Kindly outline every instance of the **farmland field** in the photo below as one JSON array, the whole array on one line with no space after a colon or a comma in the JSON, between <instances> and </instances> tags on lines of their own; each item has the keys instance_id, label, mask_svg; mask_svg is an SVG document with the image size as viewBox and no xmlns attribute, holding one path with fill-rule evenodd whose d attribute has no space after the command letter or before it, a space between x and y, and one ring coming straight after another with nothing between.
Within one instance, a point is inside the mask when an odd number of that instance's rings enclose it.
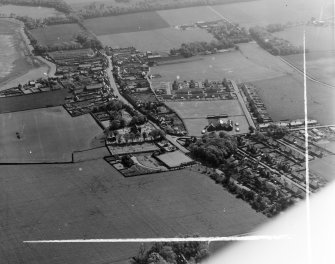
<instances>
[{"instance_id":1,"label":"farmland field","mask_svg":"<svg viewBox=\"0 0 335 264\"><path fill-rule=\"evenodd\" d=\"M2 207L1 216L0 242L1 246L0 258L7 263L15 264L28 263L48 263L52 264L69 263L75 264L84 263L93 263L98 264L119 262L133 256L137 252L138 244L117 244L112 243L100 244L23 244L23 240L54 239L125 238L172 237L183 234L199 234L203 236L226 236L250 232L258 225L267 221L266 217L256 212L245 202L236 198L206 176L189 170L170 172L131 178L125 178L103 160L99 160L65 165L41 165L1 166L0 202Z\"/></svg>"},{"instance_id":2,"label":"farmland field","mask_svg":"<svg viewBox=\"0 0 335 264\"><path fill-rule=\"evenodd\" d=\"M200 21L213 21L221 19L221 17L207 7L203 6L202 6L197 7L183 8L179 9L165 10L157 11L160 16L172 26L188 24L192 24L197 22Z\"/></svg>"},{"instance_id":3,"label":"farmland field","mask_svg":"<svg viewBox=\"0 0 335 264\"><path fill-rule=\"evenodd\" d=\"M58 11L53 8L39 7L28 6L8 5L1 5L0 3L0 13L8 16L12 13L18 16L27 16L36 19L51 17L57 16L60 17L64 16L64 14Z\"/></svg>"},{"instance_id":4,"label":"farmland field","mask_svg":"<svg viewBox=\"0 0 335 264\"><path fill-rule=\"evenodd\" d=\"M259 1L239 2L240 3L227 4L219 6L212 6L215 10L226 18L245 27L249 27L257 25L266 25L272 23L302 22L305 22L313 17L319 17L323 6L323 13L324 17L332 17L332 1L330 0L313 1L295 0L286 1L270 0L257 0Z\"/></svg>"},{"instance_id":5,"label":"farmland field","mask_svg":"<svg viewBox=\"0 0 335 264\"><path fill-rule=\"evenodd\" d=\"M94 138L103 132L101 130L90 115L84 115L73 119L62 107L47 108L3 114L0 114L0 126L1 124L0 139L1 148L0 151L0 162L5 163L15 162L20 163L57 162L66 162L72 160L72 152L76 150L82 150L96 147ZM21 139L17 138L16 133L20 133Z\"/></svg>"},{"instance_id":6,"label":"farmland field","mask_svg":"<svg viewBox=\"0 0 335 264\"><path fill-rule=\"evenodd\" d=\"M293 44L297 46L303 46L303 33L305 28L306 36L306 47L310 52L321 51L335 51L335 41L334 28L330 26L328 27L307 26L305 27L300 26L296 27L292 27L280 32L275 33L274 35L289 41Z\"/></svg>"},{"instance_id":7,"label":"farmland field","mask_svg":"<svg viewBox=\"0 0 335 264\"><path fill-rule=\"evenodd\" d=\"M324 51L326 52L311 52L306 54L306 68L308 75L314 78L323 82L331 85L335 85L335 51L328 51L330 52ZM295 55L285 56L284 59L288 61L295 66L302 70L303 70L303 56L300 54Z\"/></svg>"},{"instance_id":8,"label":"farmland field","mask_svg":"<svg viewBox=\"0 0 335 264\"><path fill-rule=\"evenodd\" d=\"M61 45L62 44L70 43L70 44L74 42L77 35L79 35L82 30L79 26L78 24L64 24L60 25L53 25L42 28L40 28L34 29L30 31L33 36L38 42L39 44L47 46Z\"/></svg>"},{"instance_id":9,"label":"farmland field","mask_svg":"<svg viewBox=\"0 0 335 264\"><path fill-rule=\"evenodd\" d=\"M259 63L260 57L254 56L255 60L238 51L232 51L221 54L203 56L199 56L196 58L186 59L181 62L179 61L166 63L152 68L151 73L154 74L159 74L163 77L154 80L154 82L172 82L179 76L180 80L189 80L202 81L206 79L213 80L221 80L224 78L234 79L240 81L252 81L262 79L278 77L284 74L283 72L278 72L277 68L271 68L271 65L267 65L265 59L260 61ZM262 56L268 59L268 54L264 55L264 51L262 51ZM250 51L251 55L255 51ZM255 45L251 43L246 45Z\"/></svg>"},{"instance_id":10,"label":"farmland field","mask_svg":"<svg viewBox=\"0 0 335 264\"><path fill-rule=\"evenodd\" d=\"M186 43L196 41L204 41L208 42L213 39L212 35L208 33L205 30L197 29L183 31L173 28L164 28L162 29L158 29L147 31L142 31L136 32L105 35L98 36L98 39L105 45L110 46L114 48L124 47L128 47L132 46L140 50L145 51L149 50L154 51L168 51L173 48L179 48L182 43Z\"/></svg>"},{"instance_id":11,"label":"farmland field","mask_svg":"<svg viewBox=\"0 0 335 264\"><path fill-rule=\"evenodd\" d=\"M253 82L258 87L258 91L260 96L264 102L271 117L274 121L289 119L304 118L304 97L303 90L304 88L302 75L297 74L293 74L291 75ZM335 89L330 88L307 80L307 94L308 116L309 118L316 119L322 124L335 124L335 106L334 108Z\"/></svg>"},{"instance_id":12,"label":"farmland field","mask_svg":"<svg viewBox=\"0 0 335 264\"><path fill-rule=\"evenodd\" d=\"M143 13L138 13L106 17L89 19L84 21L84 25L91 31L98 36L102 35L122 33L144 31L158 29L169 27L169 24L155 12L141 12Z\"/></svg>"}]
</instances>

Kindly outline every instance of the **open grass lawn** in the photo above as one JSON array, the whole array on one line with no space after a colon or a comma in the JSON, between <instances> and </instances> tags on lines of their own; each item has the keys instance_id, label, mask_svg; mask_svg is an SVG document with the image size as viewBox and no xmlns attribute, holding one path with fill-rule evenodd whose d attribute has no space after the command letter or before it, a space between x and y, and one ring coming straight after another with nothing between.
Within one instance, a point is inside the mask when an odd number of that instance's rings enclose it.
<instances>
[{"instance_id":1,"label":"open grass lawn","mask_svg":"<svg viewBox=\"0 0 335 264\"><path fill-rule=\"evenodd\" d=\"M84 115L73 119L62 107L53 107L5 114L0 114L0 146L0 163L7 163L11 162L24 163L53 162L60 162L71 161L72 152L76 150L83 150L96 147L98 143L93 139L102 132L100 127L98 126L90 115ZM16 132L20 133L21 138L17 139Z\"/></svg>"},{"instance_id":2,"label":"open grass lawn","mask_svg":"<svg viewBox=\"0 0 335 264\"><path fill-rule=\"evenodd\" d=\"M37 41L39 44L47 46L51 46L59 44L63 44L70 43L75 41L76 36L80 34L82 30L79 26L78 24L63 24L59 25L53 25L42 28L40 28L34 29L30 31L33 36Z\"/></svg>"},{"instance_id":3,"label":"open grass lawn","mask_svg":"<svg viewBox=\"0 0 335 264\"><path fill-rule=\"evenodd\" d=\"M258 93L265 104L270 115L274 121L289 119L304 118L304 92L303 77L299 73L286 76L253 82L258 88ZM317 119L321 124L335 124L335 109L334 105L335 89L330 88L307 80L307 95L308 117L313 119Z\"/></svg>"},{"instance_id":4,"label":"open grass lawn","mask_svg":"<svg viewBox=\"0 0 335 264\"><path fill-rule=\"evenodd\" d=\"M335 85L335 51L322 51L320 52L311 52L306 54L306 67L308 75L320 81L331 85ZM288 61L295 66L302 70L303 70L303 55L301 54L286 56L283 58Z\"/></svg>"},{"instance_id":5,"label":"open grass lawn","mask_svg":"<svg viewBox=\"0 0 335 264\"><path fill-rule=\"evenodd\" d=\"M216 100L214 101L185 101L165 102L165 104L174 110L179 114L181 118L205 118L209 115L228 114L229 116L242 115L244 114L239 104L238 100Z\"/></svg>"},{"instance_id":6,"label":"open grass lawn","mask_svg":"<svg viewBox=\"0 0 335 264\"><path fill-rule=\"evenodd\" d=\"M115 48L133 46L137 49L144 51L150 50L153 51L169 51L173 48L179 48L181 44L190 42L199 41L204 41L209 42L214 38L207 31L199 29L187 30L183 31L173 28L165 28L159 29L152 30L127 33L104 35L99 36L98 39L105 45Z\"/></svg>"},{"instance_id":7,"label":"open grass lawn","mask_svg":"<svg viewBox=\"0 0 335 264\"><path fill-rule=\"evenodd\" d=\"M4 263L19 264L23 263L32 264L59 264L68 263L75 264L90 263L101 264L119 262L133 256L137 252L138 244L32 244L23 244L24 240L52 239L117 238L174 237L178 235L198 233L203 236L227 236L249 232L258 225L267 221L266 217L257 213L246 203L230 194L206 176L189 170L162 173L130 178L125 178L104 160L98 160L66 165L42 165L2 166L0 173L0 190L1 218L0 241L1 247L0 258Z\"/></svg>"},{"instance_id":8,"label":"open grass lawn","mask_svg":"<svg viewBox=\"0 0 335 264\"><path fill-rule=\"evenodd\" d=\"M150 30L159 29L169 27L168 23L163 19L155 12L142 12L138 13L122 15L106 17L89 19L84 21L84 25L91 31L98 36L103 35L122 33L143 31Z\"/></svg>"},{"instance_id":9,"label":"open grass lawn","mask_svg":"<svg viewBox=\"0 0 335 264\"><path fill-rule=\"evenodd\" d=\"M323 13L325 17L331 17L332 5L332 1L330 0L311 1L297 0L284 1L272 0L256 0L258 1L239 2L237 3L213 6L214 9L228 19L245 27L249 27L259 25L266 25L272 23L302 22L305 22L313 17L319 17L323 4Z\"/></svg>"},{"instance_id":10,"label":"open grass lawn","mask_svg":"<svg viewBox=\"0 0 335 264\"><path fill-rule=\"evenodd\" d=\"M249 81L277 77L283 75L283 73L271 68L271 66L265 64L265 60L258 62L259 58L254 60L249 58L249 55L238 51L232 51L221 54L203 56L199 56L195 58L186 59L182 61L172 61L167 64L160 65L152 68L152 74L159 74L163 77L155 79L155 82L166 82L175 80L179 76L180 80L189 80L202 81L206 79L213 80L221 80L224 78L232 79L242 81ZM252 55L257 46L249 49L253 51L248 52ZM271 60L261 51L263 53L259 56L264 56L267 60ZM248 45L255 46L255 44L246 44Z\"/></svg>"}]
</instances>

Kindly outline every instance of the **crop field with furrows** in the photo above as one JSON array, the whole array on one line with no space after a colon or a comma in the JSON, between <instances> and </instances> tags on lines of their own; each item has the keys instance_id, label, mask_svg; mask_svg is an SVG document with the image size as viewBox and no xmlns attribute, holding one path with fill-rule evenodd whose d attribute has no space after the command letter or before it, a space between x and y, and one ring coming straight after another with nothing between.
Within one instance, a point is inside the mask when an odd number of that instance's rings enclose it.
<instances>
[{"instance_id":1,"label":"crop field with furrows","mask_svg":"<svg viewBox=\"0 0 335 264\"><path fill-rule=\"evenodd\" d=\"M75 41L76 36L80 34L82 30L78 24L63 24L61 25L53 25L42 28L39 28L31 30L30 32L40 45L49 46L63 45L68 43L69 44L73 44Z\"/></svg>"},{"instance_id":2,"label":"crop field with furrows","mask_svg":"<svg viewBox=\"0 0 335 264\"><path fill-rule=\"evenodd\" d=\"M124 33L105 35L98 36L98 39L105 45L112 47L112 48L129 47L133 46L137 49L144 51L150 50L153 51L169 51L173 48L178 48L182 45L180 44L197 41L202 41L209 42L213 40L213 36L204 30L198 29L187 30L183 31L173 28L164 28L162 29L158 29L146 31L133 32L129 33Z\"/></svg>"},{"instance_id":3,"label":"crop field with furrows","mask_svg":"<svg viewBox=\"0 0 335 264\"><path fill-rule=\"evenodd\" d=\"M188 80L202 81L206 79L213 80L221 80L224 78L233 79L239 81L251 81L277 77L284 75L285 73L278 71L277 68L271 68L268 62L272 63L272 58L270 58L261 51L261 55L255 57L253 54L257 48L252 42L250 47L248 52L244 52L241 48L242 52L238 51L233 51L217 54L202 56L198 56L194 58L167 62L156 67L151 68L151 73L161 75L161 78L156 78L153 82L173 82L177 77L181 80Z\"/></svg>"},{"instance_id":4,"label":"crop field with furrows","mask_svg":"<svg viewBox=\"0 0 335 264\"><path fill-rule=\"evenodd\" d=\"M259 94L266 107L268 112L274 121L290 119L304 118L304 84L302 75L298 74L293 74L291 75L253 82L257 88ZM335 90L317 83L307 80L307 112L309 118L318 120L322 124L335 124L335 108L333 103L335 96Z\"/></svg>"},{"instance_id":5,"label":"crop field with furrows","mask_svg":"<svg viewBox=\"0 0 335 264\"><path fill-rule=\"evenodd\" d=\"M132 32L144 31L165 28L169 27L169 24L155 12L141 12L143 13L138 13L122 15L105 17L89 19L84 21L84 25L91 31L98 36L103 35L123 33Z\"/></svg>"},{"instance_id":6,"label":"crop field with furrows","mask_svg":"<svg viewBox=\"0 0 335 264\"><path fill-rule=\"evenodd\" d=\"M57 239L90 239L172 237L184 234L199 234L203 236L228 236L250 232L257 226L267 221L266 217L256 212L245 202L236 198L214 182L207 176L189 169L130 178L125 178L104 160L98 160L64 165L40 165L2 166L0 173L0 206L5 209L0 211L0 243L1 247L0 258L6 263L17 264L26 263L43 264L47 262L53 264L70 263L74 264L89 263L103 264L125 260L137 253L137 244L59 244L23 244L24 240Z\"/></svg>"},{"instance_id":7,"label":"crop field with furrows","mask_svg":"<svg viewBox=\"0 0 335 264\"><path fill-rule=\"evenodd\" d=\"M44 108L19 112L0 114L0 124L1 128L0 133L0 163L32 163L55 162L70 162L72 159L72 152L92 148L102 144L95 138L102 134L101 129L90 115L84 115L73 119L62 107L53 107L51 108Z\"/></svg>"},{"instance_id":8,"label":"crop field with furrows","mask_svg":"<svg viewBox=\"0 0 335 264\"><path fill-rule=\"evenodd\" d=\"M311 19L311 17L319 17L323 9L323 17L331 17L332 5L332 1L330 0L313 1L291 0L289 2L274 0L259 0L257 1L252 1L213 6L213 9L224 17L244 27L250 27L258 25L265 26L272 23L282 23L286 24L288 22L305 22Z\"/></svg>"},{"instance_id":9,"label":"crop field with furrows","mask_svg":"<svg viewBox=\"0 0 335 264\"><path fill-rule=\"evenodd\" d=\"M306 70L308 75L320 81L331 85L335 85L335 51L322 51L320 52L310 52L306 54ZM298 54L296 55L291 55L282 57L296 67L303 71L303 54Z\"/></svg>"}]
</instances>

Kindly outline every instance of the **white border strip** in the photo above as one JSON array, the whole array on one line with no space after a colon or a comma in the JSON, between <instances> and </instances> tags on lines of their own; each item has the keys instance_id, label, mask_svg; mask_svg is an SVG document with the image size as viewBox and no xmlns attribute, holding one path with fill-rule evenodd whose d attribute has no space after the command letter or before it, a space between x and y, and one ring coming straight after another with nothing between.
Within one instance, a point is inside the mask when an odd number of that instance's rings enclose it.
<instances>
[{"instance_id":1,"label":"white border strip","mask_svg":"<svg viewBox=\"0 0 335 264\"><path fill-rule=\"evenodd\" d=\"M288 235L276 235L272 236L264 235L260 235L258 236L240 236L218 237L201 237L173 238L137 238L115 239L81 239L59 240L39 240L23 241L23 243L136 243L140 243L147 242L145 243L156 242L204 242L227 241L245 241L268 240L287 240L293 238Z\"/></svg>"}]
</instances>

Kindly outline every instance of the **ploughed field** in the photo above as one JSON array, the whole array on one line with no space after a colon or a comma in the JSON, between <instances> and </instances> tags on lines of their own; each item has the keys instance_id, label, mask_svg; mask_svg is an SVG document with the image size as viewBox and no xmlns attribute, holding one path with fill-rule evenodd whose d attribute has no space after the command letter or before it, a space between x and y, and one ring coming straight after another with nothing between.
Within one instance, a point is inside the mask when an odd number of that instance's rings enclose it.
<instances>
[{"instance_id":1,"label":"ploughed field","mask_svg":"<svg viewBox=\"0 0 335 264\"><path fill-rule=\"evenodd\" d=\"M90 115L84 115L79 117L73 118L65 111L63 107L53 107L51 108L44 108L19 112L0 114L0 123L1 127L0 134L0 163L32 163L55 162L70 162L72 159L72 152L87 149L98 146L98 141L95 137L101 135L102 131ZM19 132L19 137L15 134Z\"/></svg>"},{"instance_id":2,"label":"ploughed field","mask_svg":"<svg viewBox=\"0 0 335 264\"><path fill-rule=\"evenodd\" d=\"M0 242L1 246L0 259L7 263L48 263L52 264L71 263L92 263L101 264L125 260L137 253L138 244L115 244L111 243L85 244L23 244L24 240L55 239L85 239L173 237L183 234L199 234L203 236L228 236L249 232L258 225L266 221L265 216L255 212L248 204L230 194L205 175L187 169L126 179L102 159L94 161L63 165L30 165L2 166L0 173L0 189L1 217Z\"/></svg>"}]
</instances>

